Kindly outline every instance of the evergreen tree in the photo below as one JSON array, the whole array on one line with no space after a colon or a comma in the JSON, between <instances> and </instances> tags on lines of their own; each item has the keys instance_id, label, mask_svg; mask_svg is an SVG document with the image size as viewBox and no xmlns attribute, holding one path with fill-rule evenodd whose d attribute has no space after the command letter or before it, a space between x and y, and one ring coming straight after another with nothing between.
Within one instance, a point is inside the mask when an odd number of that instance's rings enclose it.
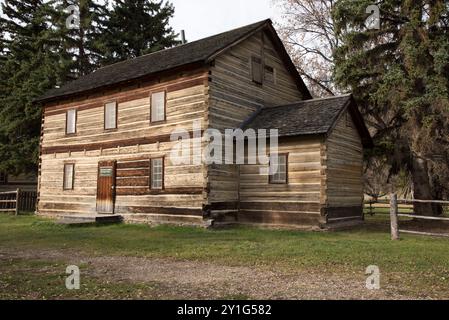
<instances>
[{"instance_id":1,"label":"evergreen tree","mask_svg":"<svg viewBox=\"0 0 449 320\"><path fill-rule=\"evenodd\" d=\"M59 54L69 72L69 78L77 78L92 72L99 67L104 55L105 45L102 43L107 21L109 17L108 1L86 0L59 0L55 3L56 13L54 20L56 23L61 46ZM74 4L79 10L79 21L69 19L74 12L69 12L68 8Z\"/></svg>"},{"instance_id":2,"label":"evergreen tree","mask_svg":"<svg viewBox=\"0 0 449 320\"><path fill-rule=\"evenodd\" d=\"M108 64L136 57L152 52L171 47L179 43L173 30L169 25L169 19L173 17L174 11L173 5L167 2L150 0L138 0L134 1L116 0L114 6L109 22L107 24L107 31L105 36L106 52L106 56L104 60L104 64Z\"/></svg>"},{"instance_id":3,"label":"evergreen tree","mask_svg":"<svg viewBox=\"0 0 449 320\"><path fill-rule=\"evenodd\" d=\"M6 171L12 174L36 172L38 157L38 151L41 115L40 107L34 104L33 100L60 82L58 78L59 58L53 51L55 45L50 18L54 13L49 3L42 0L6 0L3 9L4 16L0 20L11 41L8 42L4 64L2 68L3 85L0 94L0 171Z\"/></svg>"},{"instance_id":4,"label":"evergreen tree","mask_svg":"<svg viewBox=\"0 0 449 320\"><path fill-rule=\"evenodd\" d=\"M334 13L334 19L338 34L343 40L344 45L338 48L335 54L336 64L335 77L341 87L352 90L363 111L375 132L376 152L388 155L394 174L405 168L411 174L415 199L438 199L444 195L449 196L448 184L449 172L449 0L385 0L379 4L381 25L380 29L369 29L365 25L367 7L373 3L369 0L338 0ZM415 212L419 214L440 214L440 208L427 205L415 205Z\"/></svg>"}]
</instances>

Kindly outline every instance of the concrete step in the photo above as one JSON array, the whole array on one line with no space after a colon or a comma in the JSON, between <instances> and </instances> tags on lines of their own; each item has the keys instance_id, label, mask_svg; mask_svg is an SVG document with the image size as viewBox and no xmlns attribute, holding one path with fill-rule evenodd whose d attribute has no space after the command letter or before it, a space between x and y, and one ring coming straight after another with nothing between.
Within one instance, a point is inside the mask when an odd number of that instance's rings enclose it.
<instances>
[{"instance_id":1,"label":"concrete step","mask_svg":"<svg viewBox=\"0 0 449 320\"><path fill-rule=\"evenodd\" d=\"M119 215L67 215L63 216L60 216L56 223L64 225L84 225L105 224L120 223L123 221L123 217Z\"/></svg>"}]
</instances>

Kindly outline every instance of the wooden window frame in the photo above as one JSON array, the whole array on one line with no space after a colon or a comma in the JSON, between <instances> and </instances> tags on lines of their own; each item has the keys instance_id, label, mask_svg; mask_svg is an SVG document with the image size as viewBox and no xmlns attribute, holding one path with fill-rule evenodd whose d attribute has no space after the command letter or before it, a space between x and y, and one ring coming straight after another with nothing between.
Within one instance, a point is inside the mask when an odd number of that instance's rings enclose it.
<instances>
[{"instance_id":1,"label":"wooden window frame","mask_svg":"<svg viewBox=\"0 0 449 320\"><path fill-rule=\"evenodd\" d=\"M63 179L63 190L66 191L74 190L75 174L75 163L66 163L64 164ZM68 166L72 166L72 177L71 188L66 188L66 178L67 180L66 173L66 167Z\"/></svg>"},{"instance_id":2,"label":"wooden window frame","mask_svg":"<svg viewBox=\"0 0 449 320\"><path fill-rule=\"evenodd\" d=\"M118 129L118 105L117 101L111 101L104 104L104 130L107 131L113 131ZM106 106L111 103L115 103L115 126L112 128L106 128Z\"/></svg>"},{"instance_id":3,"label":"wooden window frame","mask_svg":"<svg viewBox=\"0 0 449 320\"><path fill-rule=\"evenodd\" d=\"M150 92L150 124L152 124L165 123L167 120L167 91L166 89L164 90L159 90ZM152 97L154 94L158 94L159 93L164 93L164 118L163 120L153 121L152 116L153 104Z\"/></svg>"},{"instance_id":4,"label":"wooden window frame","mask_svg":"<svg viewBox=\"0 0 449 320\"><path fill-rule=\"evenodd\" d=\"M264 67L264 63L262 57L256 56L257 55L252 55L251 58L251 74L252 82L259 85L263 85L264 79L264 74L265 70ZM258 63L256 60L260 61L260 82L255 79L254 68L254 63Z\"/></svg>"},{"instance_id":5,"label":"wooden window frame","mask_svg":"<svg viewBox=\"0 0 449 320\"><path fill-rule=\"evenodd\" d=\"M264 65L263 68L263 77L264 83L266 82L270 83L275 84L277 83L276 78L276 69L273 67L269 65ZM272 74L272 82L267 80L266 80L265 76L267 72L271 72Z\"/></svg>"},{"instance_id":6,"label":"wooden window frame","mask_svg":"<svg viewBox=\"0 0 449 320\"><path fill-rule=\"evenodd\" d=\"M150 166L149 175L149 187L151 191L164 191L165 189L165 156L161 156L163 157L158 157L150 158L149 162ZM152 178L153 176L153 166L152 164L154 160L162 160L162 184L161 188L153 188Z\"/></svg>"},{"instance_id":7,"label":"wooden window frame","mask_svg":"<svg viewBox=\"0 0 449 320\"><path fill-rule=\"evenodd\" d=\"M66 117L65 134L66 136L75 135L77 134L77 126L78 110L73 108L66 111ZM74 128L74 132L72 133L68 133L68 121L69 115L68 117L69 111L73 111L71 110L75 111Z\"/></svg>"},{"instance_id":8,"label":"wooden window frame","mask_svg":"<svg viewBox=\"0 0 449 320\"><path fill-rule=\"evenodd\" d=\"M352 128L353 126L353 122L352 117L349 111L349 110L346 111L345 120L345 124L347 128Z\"/></svg>"},{"instance_id":9,"label":"wooden window frame","mask_svg":"<svg viewBox=\"0 0 449 320\"><path fill-rule=\"evenodd\" d=\"M288 161L289 159L289 153L276 153L274 154L270 154L269 157L270 161L269 165L271 166L271 156L276 155L279 157L280 156L285 156L286 160L285 165L285 173L286 179L285 177L285 182L281 182L275 181L272 180L273 175L269 174L271 173L268 174L269 178L269 184L276 185L288 185L289 183L289 173L288 175L289 169Z\"/></svg>"}]
</instances>

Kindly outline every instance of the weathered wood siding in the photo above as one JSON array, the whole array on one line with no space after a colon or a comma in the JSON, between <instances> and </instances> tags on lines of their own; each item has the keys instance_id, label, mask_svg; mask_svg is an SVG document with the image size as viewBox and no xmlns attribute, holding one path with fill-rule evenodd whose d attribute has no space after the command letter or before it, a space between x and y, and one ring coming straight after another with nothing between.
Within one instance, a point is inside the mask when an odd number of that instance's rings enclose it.
<instances>
[{"instance_id":1,"label":"weathered wood siding","mask_svg":"<svg viewBox=\"0 0 449 320\"><path fill-rule=\"evenodd\" d=\"M320 212L322 191L321 184L324 177L324 171L322 170L321 153L322 138L290 138L286 140L281 140L279 146L279 153L288 153L288 184L269 184L269 176L260 174L260 168L267 168L267 165L241 165L240 170L240 212L238 216L238 221L244 223L256 223L285 226L317 227L319 223L323 222Z\"/></svg>"},{"instance_id":2,"label":"weathered wood siding","mask_svg":"<svg viewBox=\"0 0 449 320\"><path fill-rule=\"evenodd\" d=\"M263 32L259 32L225 52L217 58L210 70L210 92L209 127L220 130L237 128L259 108L297 101L302 99L302 94L298 89L293 78L287 70L272 42ZM236 203L239 198L238 194L239 184L238 166L228 165L215 165L210 167L208 180L210 187L209 202L215 210L224 213L237 210ZM265 65L274 68L274 80L265 79L262 85L257 84L252 81L251 60L253 56L261 58Z\"/></svg>"},{"instance_id":3,"label":"weathered wood siding","mask_svg":"<svg viewBox=\"0 0 449 320\"><path fill-rule=\"evenodd\" d=\"M348 112L342 115L333 131L326 142L326 149L327 153L325 162L326 172L325 192L327 196L326 203L326 212L329 223L340 222L362 216L363 194L363 148L359 134Z\"/></svg>"},{"instance_id":4,"label":"weathered wood siding","mask_svg":"<svg viewBox=\"0 0 449 320\"><path fill-rule=\"evenodd\" d=\"M173 165L170 153L177 142L170 142L170 134L176 129L182 128L189 132L193 131L192 124L194 120L201 121L201 131L207 127L206 111L208 107L208 90L207 69L178 75L161 83L157 80L149 83L83 98L75 101L45 107L41 152L39 213L47 215L96 213L97 175L99 161L117 161L116 213L122 214L128 220L169 221L183 222L202 221L202 207L205 202L206 190L205 178L207 167L200 165ZM150 92L167 90L166 122L150 124ZM149 177L150 159L164 157L164 190L150 190ZM111 101L118 101L118 129L109 131L104 131L104 104ZM65 136L65 111L71 108L77 108L77 135ZM74 190L63 190L63 171L64 163L75 163Z\"/></svg>"}]
</instances>

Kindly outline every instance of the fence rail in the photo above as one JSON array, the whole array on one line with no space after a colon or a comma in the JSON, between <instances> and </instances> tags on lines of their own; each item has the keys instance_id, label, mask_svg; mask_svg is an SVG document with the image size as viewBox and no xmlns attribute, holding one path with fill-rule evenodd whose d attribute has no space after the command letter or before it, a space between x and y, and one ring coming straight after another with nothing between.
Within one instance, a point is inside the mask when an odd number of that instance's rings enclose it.
<instances>
[{"instance_id":1,"label":"fence rail","mask_svg":"<svg viewBox=\"0 0 449 320\"><path fill-rule=\"evenodd\" d=\"M30 211L34 210L36 205L37 193L33 191L22 191L18 188L16 191L0 192L0 212L12 212L16 215L18 215L20 211Z\"/></svg>"},{"instance_id":2,"label":"fence rail","mask_svg":"<svg viewBox=\"0 0 449 320\"><path fill-rule=\"evenodd\" d=\"M399 225L399 221L398 217L405 217L422 220L443 221L449 221L449 218L442 217L426 216L419 215L413 214L405 214L399 212L399 204L406 202L409 203L424 203L435 204L448 205L449 201L431 200L425 200L413 199L415 200L398 199L396 194L392 194L390 201L390 213L391 235L392 240L400 240L400 233L431 236L442 237L449 237L449 234L425 232L410 230L400 229Z\"/></svg>"}]
</instances>

